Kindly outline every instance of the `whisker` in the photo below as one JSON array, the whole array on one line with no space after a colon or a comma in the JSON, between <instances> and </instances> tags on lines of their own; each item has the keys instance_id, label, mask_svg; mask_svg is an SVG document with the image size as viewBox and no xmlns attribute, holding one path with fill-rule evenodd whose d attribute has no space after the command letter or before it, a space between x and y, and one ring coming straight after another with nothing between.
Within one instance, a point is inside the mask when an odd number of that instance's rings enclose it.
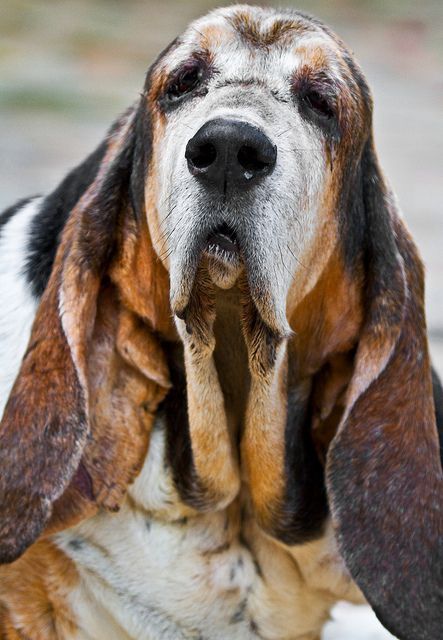
<instances>
[{"instance_id":1,"label":"whisker","mask_svg":"<svg viewBox=\"0 0 443 640\"><path fill-rule=\"evenodd\" d=\"M195 27L193 27L194 31L198 33L204 40L205 38L204 34L203 34Z\"/></svg>"},{"instance_id":2,"label":"whisker","mask_svg":"<svg viewBox=\"0 0 443 640\"><path fill-rule=\"evenodd\" d=\"M303 269L307 269L307 267L300 261L298 257L294 254L289 245L285 246L294 258Z\"/></svg>"},{"instance_id":3,"label":"whisker","mask_svg":"<svg viewBox=\"0 0 443 640\"><path fill-rule=\"evenodd\" d=\"M287 129L282 132L276 136L278 138L292 130L292 128L291 127Z\"/></svg>"},{"instance_id":4,"label":"whisker","mask_svg":"<svg viewBox=\"0 0 443 640\"><path fill-rule=\"evenodd\" d=\"M281 248L279 245L279 250L282 266L284 267L291 278L292 280L294 276L293 275L290 271L286 264L285 264Z\"/></svg>"}]
</instances>

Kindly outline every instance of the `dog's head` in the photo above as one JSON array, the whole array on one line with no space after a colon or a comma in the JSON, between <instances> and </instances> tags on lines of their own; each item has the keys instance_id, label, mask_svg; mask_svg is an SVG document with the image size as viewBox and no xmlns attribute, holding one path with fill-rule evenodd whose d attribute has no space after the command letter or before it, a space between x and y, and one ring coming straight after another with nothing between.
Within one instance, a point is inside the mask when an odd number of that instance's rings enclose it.
<instances>
[{"instance_id":1,"label":"dog's head","mask_svg":"<svg viewBox=\"0 0 443 640\"><path fill-rule=\"evenodd\" d=\"M147 447L153 416L170 383L160 341L175 339L172 316L189 320L190 301L202 274L213 287L228 288L240 282L245 298L243 320L256 399L251 404L241 450L257 518L270 533L292 545L321 534L329 505L340 548L350 572L385 624L402 638L437 638L442 624L442 479L423 306L423 274L421 263L378 166L372 140L371 96L361 72L344 44L323 24L302 14L239 6L221 9L194 23L162 53L149 71L140 101L114 126L105 144L84 164L81 181L73 173L66 186L73 202L35 321L30 344L3 416L1 465L2 559L13 560L41 533L71 523L101 507L117 508L125 489L137 473ZM277 398L269 428L262 423L268 407L263 398ZM320 458L326 467L326 492ZM266 383L274 395L263 394ZM194 456L200 444L192 442Z\"/></svg>"},{"instance_id":2,"label":"dog's head","mask_svg":"<svg viewBox=\"0 0 443 640\"><path fill-rule=\"evenodd\" d=\"M150 169L152 181L148 183L147 197L157 215L150 225L156 250L171 272L171 307L178 315L184 315L201 257L207 260L211 277L218 286L230 287L244 269L253 299L266 323L282 336L289 331L287 304L296 305L313 286L339 241L346 214L343 192L357 166L371 127L371 101L365 81L346 49L325 27L310 18L288 12L236 7L218 10L191 25L159 61L149 78L146 95L154 115L153 122L154 152Z\"/></svg>"}]
</instances>

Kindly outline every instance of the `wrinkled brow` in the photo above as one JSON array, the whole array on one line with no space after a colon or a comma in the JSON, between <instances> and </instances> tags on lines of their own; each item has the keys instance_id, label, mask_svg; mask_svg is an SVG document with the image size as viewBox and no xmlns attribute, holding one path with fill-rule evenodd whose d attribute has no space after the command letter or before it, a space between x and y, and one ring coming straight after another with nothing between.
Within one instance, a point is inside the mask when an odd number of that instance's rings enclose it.
<instances>
[{"instance_id":1,"label":"wrinkled brow","mask_svg":"<svg viewBox=\"0 0 443 640\"><path fill-rule=\"evenodd\" d=\"M226 17L228 21L241 37L246 42L258 47L268 47L291 36L314 32L318 30L315 24L311 24L300 17L276 18L268 28L264 30L262 21L255 19L247 12L238 12L231 16Z\"/></svg>"}]
</instances>

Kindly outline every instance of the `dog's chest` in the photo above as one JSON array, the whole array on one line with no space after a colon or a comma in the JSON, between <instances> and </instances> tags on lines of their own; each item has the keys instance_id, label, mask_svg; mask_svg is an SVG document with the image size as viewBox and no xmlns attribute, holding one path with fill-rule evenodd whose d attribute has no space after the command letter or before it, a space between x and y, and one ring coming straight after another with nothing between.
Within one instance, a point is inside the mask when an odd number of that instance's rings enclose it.
<instances>
[{"instance_id":1,"label":"dog's chest","mask_svg":"<svg viewBox=\"0 0 443 640\"><path fill-rule=\"evenodd\" d=\"M150 640L257 640L317 640L331 605L336 598L336 587L347 589L349 584L328 538L292 549L285 548L266 536L255 523L249 511L246 489L229 509L199 515L183 503L176 491L166 452L166 426L158 416L144 466L119 514L103 513L58 536L59 544L75 562L81 576L80 584L72 594L70 603L81 626L77 640L129 639ZM235 294L225 297L219 307L215 329L220 347L215 355L225 399L228 418L233 438L238 430L244 408L242 400L247 392L247 368L244 347L238 323L238 299Z\"/></svg>"},{"instance_id":2,"label":"dog's chest","mask_svg":"<svg viewBox=\"0 0 443 640\"><path fill-rule=\"evenodd\" d=\"M164 456L164 432L158 426L153 434L149 453L143 469L121 511L116 514L101 514L56 537L57 543L74 561L82 578L70 597L70 603L80 627L77 638L92 640L137 638L141 640L174 639L225 640L266 638L308 640L316 637L332 601L308 586L294 557L261 534L238 503L221 512L195 516L178 500Z\"/></svg>"}]
</instances>

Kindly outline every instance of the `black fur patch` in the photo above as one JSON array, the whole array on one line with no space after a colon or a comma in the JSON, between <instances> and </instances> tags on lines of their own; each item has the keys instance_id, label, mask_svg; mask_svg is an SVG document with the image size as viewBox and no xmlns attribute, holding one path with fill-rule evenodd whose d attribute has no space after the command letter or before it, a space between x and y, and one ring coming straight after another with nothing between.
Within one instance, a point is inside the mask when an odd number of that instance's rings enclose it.
<instances>
[{"instance_id":1,"label":"black fur patch","mask_svg":"<svg viewBox=\"0 0 443 640\"><path fill-rule=\"evenodd\" d=\"M26 266L26 277L31 287L33 293L38 299L43 294L50 275L62 232L71 211L81 196L94 180L96 176L107 147L107 140L104 140L90 156L68 174L58 187L42 201L40 210L31 223L29 248Z\"/></svg>"},{"instance_id":2,"label":"black fur patch","mask_svg":"<svg viewBox=\"0 0 443 640\"><path fill-rule=\"evenodd\" d=\"M343 254L347 268L352 271L362 255L362 250L366 226L365 219L365 189L367 192L367 183L365 187L365 179L372 174L372 169L375 159L370 151L370 140L365 143L365 149L354 148L349 150L350 158L344 168L341 180L342 188L338 204L339 234L343 248ZM370 121L372 110L372 99L368 85L361 71L344 49L343 58L347 65L353 80L361 94L365 106L366 116L366 127ZM336 36L327 29L330 35L336 40Z\"/></svg>"},{"instance_id":3,"label":"black fur patch","mask_svg":"<svg viewBox=\"0 0 443 640\"><path fill-rule=\"evenodd\" d=\"M365 231L365 216L363 191L362 162L360 161L355 168L353 163L349 163L344 170L342 181L342 189L339 196L338 209L339 236L345 265L349 272L353 272L362 257Z\"/></svg>"},{"instance_id":4,"label":"black fur patch","mask_svg":"<svg viewBox=\"0 0 443 640\"><path fill-rule=\"evenodd\" d=\"M198 509L205 508L204 492L195 469L192 450L187 405L187 397L185 371L182 345L168 343L163 344L169 367L172 387L160 408L160 414L165 420L167 432L167 457L173 473L175 486L184 502Z\"/></svg>"},{"instance_id":5,"label":"black fur patch","mask_svg":"<svg viewBox=\"0 0 443 640\"><path fill-rule=\"evenodd\" d=\"M118 225L121 213L125 213L129 210L122 205L128 201L129 189L135 142L135 127L131 124L121 148L107 170L99 191L90 204L82 213L79 246L83 261L91 271L102 277L106 268L109 264L116 244Z\"/></svg>"},{"instance_id":6,"label":"black fur patch","mask_svg":"<svg viewBox=\"0 0 443 640\"><path fill-rule=\"evenodd\" d=\"M325 521L328 515L328 506L324 478L324 471L316 452L311 433L311 421L309 401L301 399L297 390L291 390L290 380L288 393L287 416L285 435L285 476L287 480L284 499L280 514L276 514L276 520L275 529L272 533L280 540L288 545L301 544L320 537L323 532Z\"/></svg>"},{"instance_id":7,"label":"black fur patch","mask_svg":"<svg viewBox=\"0 0 443 640\"><path fill-rule=\"evenodd\" d=\"M36 196L22 199L17 202L13 205L4 210L0 215L0 233L1 235L1 230L14 216L17 213L29 203Z\"/></svg>"}]
</instances>

